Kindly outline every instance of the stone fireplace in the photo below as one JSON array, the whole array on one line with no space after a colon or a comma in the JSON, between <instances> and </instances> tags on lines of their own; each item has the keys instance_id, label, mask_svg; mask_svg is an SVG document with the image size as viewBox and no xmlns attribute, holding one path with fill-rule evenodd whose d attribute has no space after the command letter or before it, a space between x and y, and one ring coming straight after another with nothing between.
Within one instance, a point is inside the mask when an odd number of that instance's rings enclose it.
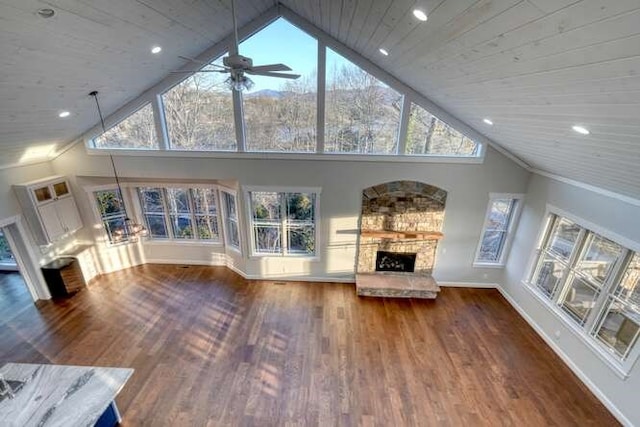
<instances>
[{"instance_id":1,"label":"stone fireplace","mask_svg":"<svg viewBox=\"0 0 640 427\"><path fill-rule=\"evenodd\" d=\"M439 289L431 276L435 263L435 258L438 241L443 237L442 232L447 192L434 186L414 181L394 181L363 189L362 202L362 211L358 249L357 272L356 282L359 295L422 297L434 298ZM384 291L385 282L396 287L406 285L407 289L401 292L397 289ZM425 293L416 288L421 283L430 291ZM380 289L374 291L369 289L373 284ZM367 286L358 286L358 281L362 285L365 281Z\"/></svg>"}]
</instances>

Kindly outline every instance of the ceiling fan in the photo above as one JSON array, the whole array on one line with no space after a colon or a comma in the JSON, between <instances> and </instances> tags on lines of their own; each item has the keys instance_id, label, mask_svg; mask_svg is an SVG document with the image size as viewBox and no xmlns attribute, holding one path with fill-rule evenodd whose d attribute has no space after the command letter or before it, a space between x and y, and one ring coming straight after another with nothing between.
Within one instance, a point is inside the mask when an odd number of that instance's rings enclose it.
<instances>
[{"instance_id":1,"label":"ceiling fan","mask_svg":"<svg viewBox=\"0 0 640 427\"><path fill-rule=\"evenodd\" d=\"M238 91L247 90L251 90L254 84L252 80L245 75L255 75L280 78L293 79L299 78L300 74L292 74L282 73L282 71L293 71L290 67L282 63L254 66L251 58L239 54L239 48L238 29L235 8L235 0L231 0L231 10L233 18L234 42L229 51L229 55L223 58L223 65L213 64L193 58L182 56L178 56L191 62L209 66L217 67L217 69L182 70L173 72L178 73L193 73L206 72L229 73L229 77L225 82L230 88Z\"/></svg>"}]
</instances>

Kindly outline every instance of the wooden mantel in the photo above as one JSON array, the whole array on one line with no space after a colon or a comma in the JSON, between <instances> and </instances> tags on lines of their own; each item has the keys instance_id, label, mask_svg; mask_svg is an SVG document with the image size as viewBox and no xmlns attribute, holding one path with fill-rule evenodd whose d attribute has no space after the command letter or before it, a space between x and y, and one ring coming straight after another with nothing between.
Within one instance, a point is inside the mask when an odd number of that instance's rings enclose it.
<instances>
[{"instance_id":1,"label":"wooden mantel","mask_svg":"<svg viewBox=\"0 0 640 427\"><path fill-rule=\"evenodd\" d=\"M361 230L361 236L366 237L390 239L411 239L434 240L439 240L443 238L443 234L441 232L431 231L407 231L381 230Z\"/></svg>"}]
</instances>

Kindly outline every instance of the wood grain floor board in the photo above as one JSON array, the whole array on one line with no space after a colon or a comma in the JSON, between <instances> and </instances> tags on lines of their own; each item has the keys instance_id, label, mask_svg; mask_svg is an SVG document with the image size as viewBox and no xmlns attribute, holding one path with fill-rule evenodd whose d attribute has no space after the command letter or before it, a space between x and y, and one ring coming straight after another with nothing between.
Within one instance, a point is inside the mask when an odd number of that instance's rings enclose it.
<instances>
[{"instance_id":1,"label":"wood grain floor board","mask_svg":"<svg viewBox=\"0 0 640 427\"><path fill-rule=\"evenodd\" d=\"M0 275L0 365L6 361L132 367L136 371L117 399L127 426L456 426L505 425L610 426L618 423L495 289L444 288L436 301L356 297L353 285L329 283L297 283L250 282L221 267L146 265L103 276L69 299L33 304L15 277Z\"/></svg>"}]
</instances>

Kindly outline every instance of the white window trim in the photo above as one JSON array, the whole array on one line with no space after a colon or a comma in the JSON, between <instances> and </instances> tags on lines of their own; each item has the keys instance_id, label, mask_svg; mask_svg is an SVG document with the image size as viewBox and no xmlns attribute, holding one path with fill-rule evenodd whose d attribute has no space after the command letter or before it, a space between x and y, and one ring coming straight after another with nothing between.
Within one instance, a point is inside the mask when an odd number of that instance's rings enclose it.
<instances>
[{"instance_id":1,"label":"white window trim","mask_svg":"<svg viewBox=\"0 0 640 427\"><path fill-rule=\"evenodd\" d=\"M241 217L241 208L239 204L239 200L236 190L220 186L219 189L219 197L221 204L221 216L223 228L223 241L226 249L228 249L240 255L243 253L242 247L243 243ZM229 233L227 227L227 210L226 201L224 201L223 193L226 193L234 197L237 217L238 238L239 244L237 247L230 243L229 238Z\"/></svg>"},{"instance_id":2,"label":"white window trim","mask_svg":"<svg viewBox=\"0 0 640 427\"><path fill-rule=\"evenodd\" d=\"M597 327L598 321L591 325L589 331L583 328L556 304L539 290L531 280L535 270L550 223L551 215L563 217L577 224L581 227L613 241L634 252L640 252L640 243L629 239L573 214L550 204L547 204L536 242L528 263L525 276L521 281L525 288L550 312L562 321L563 326L567 328L594 354L621 379L626 380L640 356L640 341L636 342L633 349L629 353L626 360L620 360L612 350L608 348L590 333ZM602 291L603 298L607 298L609 294L609 288Z\"/></svg>"},{"instance_id":3,"label":"white window trim","mask_svg":"<svg viewBox=\"0 0 640 427\"><path fill-rule=\"evenodd\" d=\"M505 265L520 217L524 203L525 195L520 193L490 193L484 221L474 259L473 267L484 268L503 268ZM516 201L514 209L511 214L510 220L506 232L507 235L498 260L494 262L484 261L479 261L480 252L484 235L486 233L489 222L491 210L494 201L499 199L512 199Z\"/></svg>"},{"instance_id":4,"label":"white window trim","mask_svg":"<svg viewBox=\"0 0 640 427\"><path fill-rule=\"evenodd\" d=\"M130 112L118 116L112 115L105 120L105 130L104 133L101 127L98 132L86 140L86 146L89 150L98 151L113 150L117 153L121 153L128 150L139 152L151 152L164 150L164 142L163 137L165 132L166 126L164 125L163 118L157 117L156 110L159 107L151 100L145 100ZM114 148L114 147L103 149L96 147L95 140L130 118L147 106L151 106L154 125L153 132L158 148ZM164 129L162 135L158 135L158 129L160 128ZM161 113L164 115L164 108Z\"/></svg>"},{"instance_id":5,"label":"white window trim","mask_svg":"<svg viewBox=\"0 0 640 427\"><path fill-rule=\"evenodd\" d=\"M243 190L246 209L245 210L250 252L249 259L271 258L303 259L309 261L319 261L320 259L320 204L321 187L265 186L243 186ZM313 255L304 254L276 253L260 253L255 250L254 227L250 194L252 192L292 193L311 193L315 194L314 219L315 245L315 251Z\"/></svg>"},{"instance_id":6,"label":"white window trim","mask_svg":"<svg viewBox=\"0 0 640 427\"><path fill-rule=\"evenodd\" d=\"M406 133L402 129L402 122L408 120L409 109L401 113L397 138L402 139L397 145L399 151L393 155L382 155L370 154L362 155L346 153L333 154L318 152L324 149L324 140L316 139L316 153L302 153L245 152L244 118L239 116L242 106L240 94L236 92L232 94L234 107L234 124L238 151L226 152L206 152L190 151L191 157L206 157L265 158L265 154L278 156L272 158L305 159L323 159L332 160L336 157L346 160L371 161L388 161L438 163L483 163L487 146L491 141L471 127L446 111L427 98L362 56L319 29L284 6L279 5L268 10L257 19L239 29L240 40L244 41L265 28L280 17L318 41L318 78L326 75L326 48L332 50L404 96L404 104L415 103L446 124L478 144L477 156L405 155L404 148L406 144ZM98 124L82 135L88 154L105 154L114 153L130 155L135 152L155 155L162 154L175 157L182 157L181 152L168 149L168 136L164 112L159 115L162 104L157 98L191 76L187 74L184 78L177 75L170 75L135 99L122 107L105 120L109 129L127 118L150 102L153 108L158 149L96 149L91 141L100 131ZM196 57L199 61L210 62L227 53L231 35ZM318 106L317 118L324 117L325 91L317 97ZM520 160L496 147L500 151L522 165ZM324 129L324 121L318 128L318 132ZM185 65L182 69L187 70L192 67ZM318 92L325 87L318 85ZM256 157L246 157L251 153Z\"/></svg>"},{"instance_id":7,"label":"white window trim","mask_svg":"<svg viewBox=\"0 0 640 427\"><path fill-rule=\"evenodd\" d=\"M99 228L97 232L103 239L103 244L107 247L115 247L138 243L130 240L125 240L118 242L112 242L104 226L102 218L97 206L95 192L110 190L118 190L117 184L113 183L112 184L108 184L88 186L83 187L90 202L91 210L99 227L95 227L94 231ZM139 222L138 213L136 209L131 210L131 206L135 206L135 201L136 197L131 197L130 190L124 186L120 186L122 190L121 195L125 205L130 209L127 212L132 220L133 219L137 222Z\"/></svg>"},{"instance_id":8,"label":"white window trim","mask_svg":"<svg viewBox=\"0 0 640 427\"><path fill-rule=\"evenodd\" d=\"M222 234L221 207L220 186L213 184L198 184L197 182L179 183L159 183L138 182L134 183L127 183L126 187L131 189L135 193L134 200L134 207L136 216L143 218L141 223L146 224L143 208L140 201L139 192L139 188L158 188L162 189L173 188L192 189L199 188L203 188L216 190L215 195L217 211L216 219L218 228L218 237L215 239L178 239L174 237L160 238L145 237L143 240L143 245L172 244L198 246L222 246L224 241ZM167 234L172 235L174 231L167 229ZM165 225L170 228L170 223ZM163 192L163 198L165 195L163 190Z\"/></svg>"}]
</instances>

